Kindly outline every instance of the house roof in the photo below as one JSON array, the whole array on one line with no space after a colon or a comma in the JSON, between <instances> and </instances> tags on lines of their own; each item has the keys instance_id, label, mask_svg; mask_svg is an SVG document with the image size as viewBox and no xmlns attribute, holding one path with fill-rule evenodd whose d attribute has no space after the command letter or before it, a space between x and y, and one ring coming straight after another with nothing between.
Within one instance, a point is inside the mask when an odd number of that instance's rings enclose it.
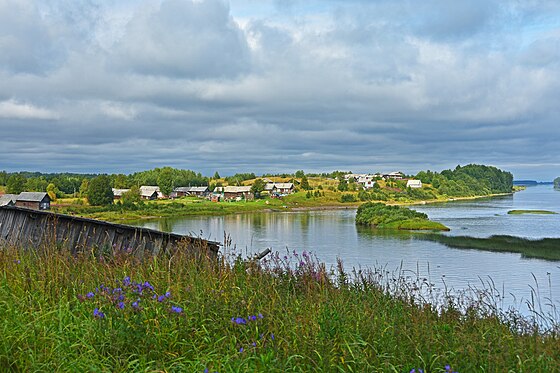
<instances>
[{"instance_id":1,"label":"house roof","mask_svg":"<svg viewBox=\"0 0 560 373\"><path fill-rule=\"evenodd\" d=\"M208 191L208 187L206 186L198 186L196 187L190 187L190 192L204 192Z\"/></svg>"},{"instance_id":2,"label":"house roof","mask_svg":"<svg viewBox=\"0 0 560 373\"><path fill-rule=\"evenodd\" d=\"M234 193L245 193L250 192L251 188L251 186L227 186L225 187L218 187L213 191L215 192Z\"/></svg>"},{"instance_id":3,"label":"house roof","mask_svg":"<svg viewBox=\"0 0 560 373\"><path fill-rule=\"evenodd\" d=\"M6 206L11 204L15 204L17 197L17 195L11 194L0 195L0 206Z\"/></svg>"},{"instance_id":4,"label":"house roof","mask_svg":"<svg viewBox=\"0 0 560 373\"><path fill-rule=\"evenodd\" d=\"M125 193L131 190L129 189L120 189L112 188L113 194L115 196L122 196L124 192Z\"/></svg>"},{"instance_id":5,"label":"house roof","mask_svg":"<svg viewBox=\"0 0 560 373\"><path fill-rule=\"evenodd\" d=\"M276 187L280 189L290 189L294 187L294 184L290 182L286 183L275 183Z\"/></svg>"},{"instance_id":6,"label":"house roof","mask_svg":"<svg viewBox=\"0 0 560 373\"><path fill-rule=\"evenodd\" d=\"M417 180L411 179L407 181L407 186L421 186L422 184L421 180Z\"/></svg>"},{"instance_id":7,"label":"house roof","mask_svg":"<svg viewBox=\"0 0 560 373\"><path fill-rule=\"evenodd\" d=\"M141 186L140 188L140 192L141 196L146 197L151 197L154 193L158 193L160 192L160 188L157 186Z\"/></svg>"},{"instance_id":8,"label":"house roof","mask_svg":"<svg viewBox=\"0 0 560 373\"><path fill-rule=\"evenodd\" d=\"M32 202L42 202L45 197L49 198L47 193L43 192L21 192L17 197L17 201Z\"/></svg>"}]
</instances>

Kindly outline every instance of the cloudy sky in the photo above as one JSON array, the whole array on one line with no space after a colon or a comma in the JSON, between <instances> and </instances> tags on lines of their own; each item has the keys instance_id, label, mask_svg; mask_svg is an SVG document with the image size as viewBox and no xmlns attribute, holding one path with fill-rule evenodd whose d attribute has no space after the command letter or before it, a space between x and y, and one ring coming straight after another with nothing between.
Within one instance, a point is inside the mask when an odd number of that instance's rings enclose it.
<instances>
[{"instance_id":1,"label":"cloudy sky","mask_svg":"<svg viewBox=\"0 0 560 373\"><path fill-rule=\"evenodd\" d=\"M516 178L551 180L560 174L560 2L553 0L465 0L320 0L82 0L0 0L0 170L15 171L131 172L165 166L191 169L210 175L217 171L224 175L240 172L274 172L351 170L355 172L401 170L409 174L425 169L440 170L461 164L478 163L493 165L513 172Z\"/></svg>"}]
</instances>

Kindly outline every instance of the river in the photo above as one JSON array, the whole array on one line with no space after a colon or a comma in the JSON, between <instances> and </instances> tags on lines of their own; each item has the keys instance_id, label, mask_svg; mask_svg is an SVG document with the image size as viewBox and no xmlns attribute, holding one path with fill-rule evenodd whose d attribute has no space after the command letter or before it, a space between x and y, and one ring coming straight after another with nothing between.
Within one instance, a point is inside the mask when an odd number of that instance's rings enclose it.
<instances>
[{"instance_id":1,"label":"river","mask_svg":"<svg viewBox=\"0 0 560 373\"><path fill-rule=\"evenodd\" d=\"M247 256L267 248L282 252L312 252L328 266L336 265L337 258L341 258L346 268L384 268L390 271L398 270L413 277L425 277L439 289L453 289L458 292L473 288L482 289L495 288L502 296L497 304L503 308L514 307L526 316L531 314L526 302L539 298L538 302L549 313L556 312L548 304L560 308L560 262L523 258L520 254L491 252L450 248L439 243L415 239L413 234L381 234L370 228L356 226L354 222L355 209L342 210L332 210L245 214L218 216L191 217L142 222L141 226L182 234L191 234L222 242L227 235L235 245L237 251ZM511 196L414 206L415 210L427 213L430 219L441 222L452 229L448 234L482 237L499 234L534 238L560 237L560 215L507 215L508 210L519 209L531 209L548 210L560 213L560 191L555 191L550 184L528 188Z\"/></svg>"}]
</instances>

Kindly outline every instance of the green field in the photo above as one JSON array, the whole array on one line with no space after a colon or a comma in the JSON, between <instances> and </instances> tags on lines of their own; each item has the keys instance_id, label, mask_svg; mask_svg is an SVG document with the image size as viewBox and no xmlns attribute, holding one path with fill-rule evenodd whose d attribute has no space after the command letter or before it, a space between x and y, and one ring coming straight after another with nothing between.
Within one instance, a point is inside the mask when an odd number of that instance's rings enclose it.
<instances>
[{"instance_id":1,"label":"green field","mask_svg":"<svg viewBox=\"0 0 560 373\"><path fill-rule=\"evenodd\" d=\"M379 271L345 272L341 263L332 273L307 253L280 253L259 264L251 261L195 260L179 252L171 257L157 257L141 261L126 253L118 253L113 257L97 257L88 252L74 257L48 245L31 252L4 247L0 251L0 371L100 371L273 372L409 372L413 369L429 372L447 372L446 367L458 372L555 372L560 368L558 325L546 330L535 328L535 324L514 313L496 313L482 293L468 301L456 301L450 295L441 309L419 300L418 289L429 289L422 279L412 280Z\"/></svg>"}]
</instances>

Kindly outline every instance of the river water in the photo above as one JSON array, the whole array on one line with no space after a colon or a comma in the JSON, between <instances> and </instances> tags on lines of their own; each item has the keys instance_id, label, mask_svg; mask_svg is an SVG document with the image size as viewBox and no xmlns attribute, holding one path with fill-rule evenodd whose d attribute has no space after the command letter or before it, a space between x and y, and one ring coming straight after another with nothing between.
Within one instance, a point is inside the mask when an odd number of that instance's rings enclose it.
<instances>
[{"instance_id":1,"label":"river water","mask_svg":"<svg viewBox=\"0 0 560 373\"><path fill-rule=\"evenodd\" d=\"M452 289L458 293L471 288L479 289L496 288L501 295L498 306L505 308L513 307L526 315L531 314L528 304L533 299L549 313L556 312L547 303L560 309L560 262L523 258L520 254L491 252L450 248L439 243L415 239L412 234L381 234L370 228L356 226L354 222L355 209L243 214L225 216L191 217L142 222L141 226L182 234L190 234L222 242L227 235L245 257L268 248L282 252L312 252L328 266L336 265L337 258L341 258L346 269L359 268L382 268L414 276L425 277L439 289ZM528 188L511 196L415 206L415 210L427 213L430 219L441 222L452 229L448 234L482 237L501 234L533 238L560 237L560 215L507 215L508 210L519 209L533 209L548 210L560 213L560 191L556 191L549 185Z\"/></svg>"}]
</instances>

